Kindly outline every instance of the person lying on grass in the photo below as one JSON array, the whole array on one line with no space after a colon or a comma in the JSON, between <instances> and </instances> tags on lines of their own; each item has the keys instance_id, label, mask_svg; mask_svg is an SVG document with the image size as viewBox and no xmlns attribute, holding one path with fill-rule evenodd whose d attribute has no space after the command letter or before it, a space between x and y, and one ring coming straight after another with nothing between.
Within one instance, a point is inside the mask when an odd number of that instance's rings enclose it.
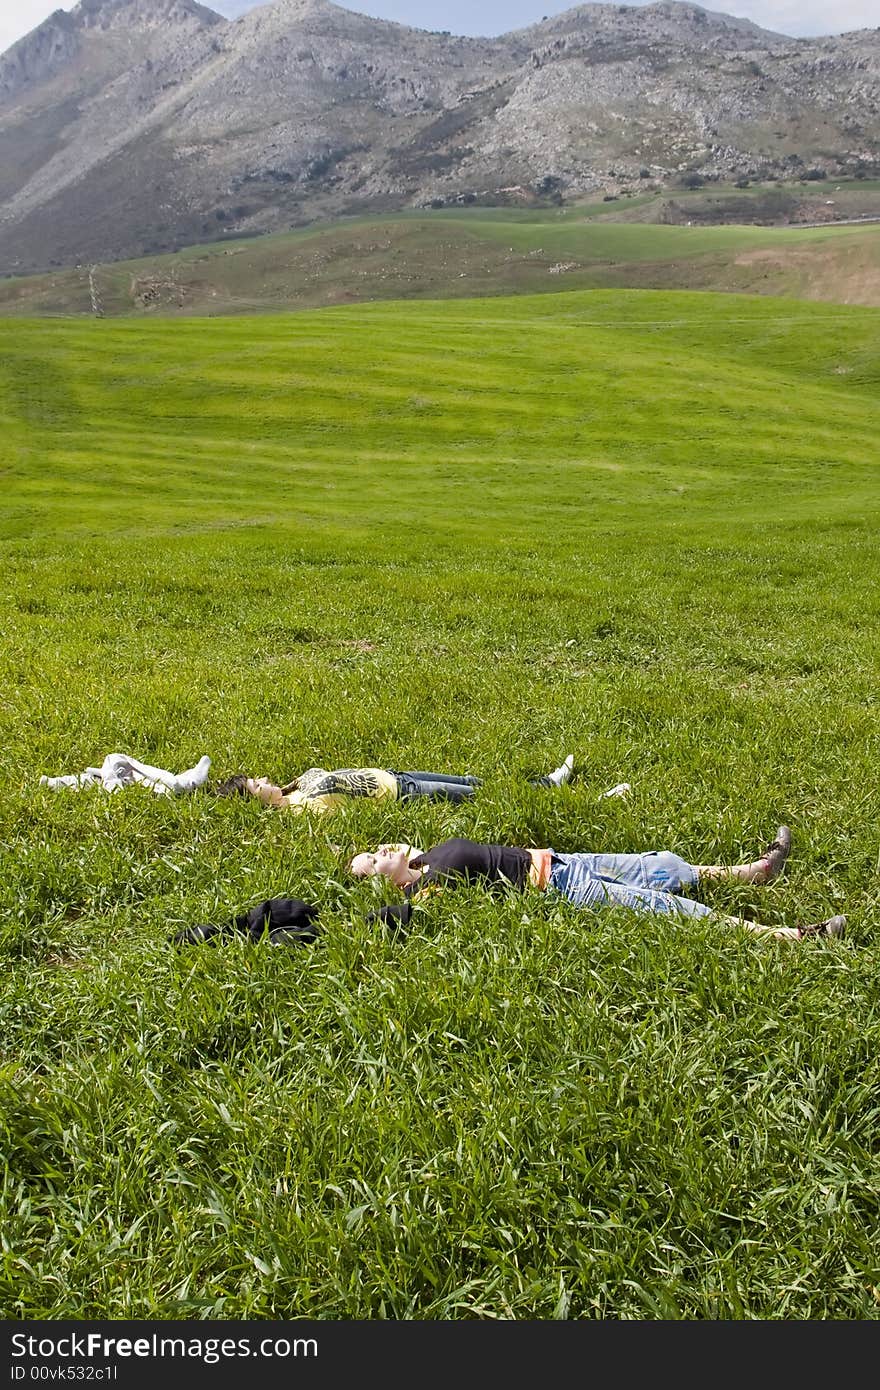
<instances>
[{"instance_id":1,"label":"person lying on grass","mask_svg":"<svg viewBox=\"0 0 880 1390\"><path fill-rule=\"evenodd\" d=\"M195 766L178 774L144 763L128 754L112 753L105 757L100 767L88 767L81 773L56 776L40 776L40 784L53 790L68 789L80 790L87 787L98 787L109 792L114 792L136 785L145 785L158 794L184 795L206 786L211 765L209 756L203 756Z\"/></svg>"},{"instance_id":2,"label":"person lying on grass","mask_svg":"<svg viewBox=\"0 0 880 1390\"><path fill-rule=\"evenodd\" d=\"M405 844L383 844L374 852L356 853L348 867L355 877L384 876L404 891L405 903L383 906L374 916L387 925L407 926L416 904L454 879L503 885L522 891L530 886L559 896L576 905L596 909L606 906L622 906L638 912L696 917L717 916L726 923L741 926L759 935L798 940L811 936L840 937L847 921L842 915L809 925L776 927L718 913L695 898L681 896L683 890L695 890L706 881L728 879L755 884L767 884L779 875L791 849L791 832L787 826L780 826L773 841L756 861L735 865L693 865L672 852L656 851L629 854L559 853L552 849L529 849L496 844L483 844L461 838L447 839L424 852Z\"/></svg>"},{"instance_id":3,"label":"person lying on grass","mask_svg":"<svg viewBox=\"0 0 880 1390\"><path fill-rule=\"evenodd\" d=\"M388 798L404 801L420 796L457 802L471 799L481 782L476 777L416 772L394 772L383 769L365 768L330 771L313 767L285 786L279 787L264 777L235 776L219 784L214 790L219 795L252 795L269 805L321 811L331 810L355 797ZM88 767L81 773L39 777L40 784L54 790L99 787L108 792L115 792L136 785L145 785L158 794L183 795L207 786L211 759L204 755L195 766L178 774L147 764L128 754L113 753L106 756L99 767ZM570 753L559 768L532 781L533 786L563 786L573 775L573 757Z\"/></svg>"},{"instance_id":4,"label":"person lying on grass","mask_svg":"<svg viewBox=\"0 0 880 1390\"><path fill-rule=\"evenodd\" d=\"M458 803L472 799L482 780L476 777L413 771L400 772L376 768L341 769L330 771L319 768L310 768L285 786L278 786L265 777L253 778L237 775L219 784L214 791L221 796L254 796L268 806L287 807L297 812L310 811L325 812L335 810L353 798L385 799L407 801L420 797ZM552 772L531 781L532 786L560 787L571 779L573 771L573 755L569 754L561 765Z\"/></svg>"}]
</instances>

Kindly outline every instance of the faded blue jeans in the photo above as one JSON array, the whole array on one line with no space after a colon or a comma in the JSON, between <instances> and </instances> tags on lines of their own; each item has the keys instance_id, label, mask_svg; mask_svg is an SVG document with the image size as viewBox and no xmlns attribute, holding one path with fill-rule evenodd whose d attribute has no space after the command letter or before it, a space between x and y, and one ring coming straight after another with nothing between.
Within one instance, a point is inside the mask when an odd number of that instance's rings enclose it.
<instances>
[{"instance_id":1,"label":"faded blue jeans","mask_svg":"<svg viewBox=\"0 0 880 1390\"><path fill-rule=\"evenodd\" d=\"M421 771L407 771L405 772L393 772L398 784L398 799L402 801L418 797L426 797L436 800L440 799L458 802L473 799L475 790L480 784L480 779L475 777L440 774Z\"/></svg>"},{"instance_id":2,"label":"faded blue jeans","mask_svg":"<svg viewBox=\"0 0 880 1390\"><path fill-rule=\"evenodd\" d=\"M639 854L562 854L553 850L548 888L578 906L594 908L604 905L619 905L635 911L659 914L677 914L695 917L711 915L712 909L700 902L679 895L682 888L695 886L698 880L697 868L673 853L653 851Z\"/></svg>"}]
</instances>

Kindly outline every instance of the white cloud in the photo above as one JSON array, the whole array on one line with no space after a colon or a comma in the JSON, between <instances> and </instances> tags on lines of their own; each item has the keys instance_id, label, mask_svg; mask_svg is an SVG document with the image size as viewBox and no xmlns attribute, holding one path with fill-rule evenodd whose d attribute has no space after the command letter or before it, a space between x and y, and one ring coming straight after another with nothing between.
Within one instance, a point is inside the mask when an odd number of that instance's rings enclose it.
<instances>
[{"instance_id":1,"label":"white cloud","mask_svg":"<svg viewBox=\"0 0 880 1390\"><path fill-rule=\"evenodd\" d=\"M855 29L880 26L880 7L877 0L729 0L703 6L752 20L766 29L797 36L837 33ZM450 0L362 0L348 0L344 7L390 18L424 28L451 28ZM480 0L479 23L483 32L498 32L539 20L544 14L558 14L579 1L541 0ZM55 8L72 9L73 2L52 5L52 0L0 0L0 52L41 23ZM237 14L253 6L250 0L204 0L210 7L227 14ZM457 13L473 15L476 7L469 3ZM473 19L467 27L473 32Z\"/></svg>"},{"instance_id":2,"label":"white cloud","mask_svg":"<svg viewBox=\"0 0 880 1390\"><path fill-rule=\"evenodd\" d=\"M766 29L794 36L809 36L823 34L837 34L854 30L880 26L880 5L877 0L825 0L731 0L730 4L704 7L722 9L729 14L749 19Z\"/></svg>"}]
</instances>

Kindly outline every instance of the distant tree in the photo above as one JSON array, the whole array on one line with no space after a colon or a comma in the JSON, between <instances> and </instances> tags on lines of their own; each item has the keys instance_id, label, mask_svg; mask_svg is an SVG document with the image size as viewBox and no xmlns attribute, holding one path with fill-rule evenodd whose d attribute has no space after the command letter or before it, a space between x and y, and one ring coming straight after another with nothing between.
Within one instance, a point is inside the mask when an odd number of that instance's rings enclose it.
<instances>
[{"instance_id":1,"label":"distant tree","mask_svg":"<svg viewBox=\"0 0 880 1390\"><path fill-rule=\"evenodd\" d=\"M536 195L558 204L562 202L564 183L560 177L547 174L535 186Z\"/></svg>"},{"instance_id":2,"label":"distant tree","mask_svg":"<svg viewBox=\"0 0 880 1390\"><path fill-rule=\"evenodd\" d=\"M827 178L827 173L824 169L818 168L811 168L804 171L803 178L806 181L819 181Z\"/></svg>"},{"instance_id":3,"label":"distant tree","mask_svg":"<svg viewBox=\"0 0 880 1390\"><path fill-rule=\"evenodd\" d=\"M683 175L680 181L683 188L690 189L694 189L702 187L706 181L705 177L694 170Z\"/></svg>"}]
</instances>

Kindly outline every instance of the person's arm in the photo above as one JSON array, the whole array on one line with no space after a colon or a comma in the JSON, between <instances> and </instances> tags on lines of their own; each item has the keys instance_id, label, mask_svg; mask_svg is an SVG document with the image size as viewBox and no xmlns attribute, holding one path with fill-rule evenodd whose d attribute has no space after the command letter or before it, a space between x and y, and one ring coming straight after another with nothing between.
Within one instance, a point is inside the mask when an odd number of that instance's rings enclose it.
<instances>
[{"instance_id":1,"label":"person's arm","mask_svg":"<svg viewBox=\"0 0 880 1390\"><path fill-rule=\"evenodd\" d=\"M371 923L377 921L396 932L408 927L412 919L413 913L413 904L409 901L399 904L386 905L381 908L371 912L367 915L366 922Z\"/></svg>"},{"instance_id":2,"label":"person's arm","mask_svg":"<svg viewBox=\"0 0 880 1390\"><path fill-rule=\"evenodd\" d=\"M422 879L404 889L404 903L386 905L369 913L367 918L368 922L378 921L395 930L400 930L409 926L415 911L424 904L424 899L432 897L441 891L446 881L445 877L439 874L426 873ZM416 860L411 860L409 864L414 865Z\"/></svg>"},{"instance_id":3,"label":"person's arm","mask_svg":"<svg viewBox=\"0 0 880 1390\"><path fill-rule=\"evenodd\" d=\"M128 781L145 783L151 787L160 786L167 791L176 791L176 779L174 774L164 769L146 764L129 755L119 754L111 754L105 760L102 770L103 779L117 781L121 784Z\"/></svg>"}]
</instances>

